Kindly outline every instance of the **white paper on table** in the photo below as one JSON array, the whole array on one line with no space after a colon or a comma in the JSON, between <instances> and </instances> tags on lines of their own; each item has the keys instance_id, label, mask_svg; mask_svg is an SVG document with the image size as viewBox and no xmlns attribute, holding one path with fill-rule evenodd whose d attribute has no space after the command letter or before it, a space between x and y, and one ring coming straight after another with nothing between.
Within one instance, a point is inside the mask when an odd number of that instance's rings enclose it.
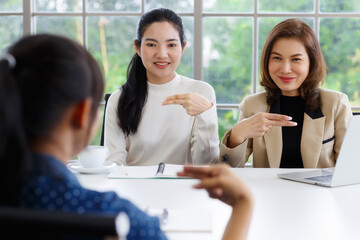
<instances>
[{"instance_id":1,"label":"white paper on table","mask_svg":"<svg viewBox=\"0 0 360 240\"><path fill-rule=\"evenodd\" d=\"M150 178L154 179L161 178L189 178L187 177L181 177L177 176L177 172L178 172L182 171L184 166L183 165L169 164L165 164L165 168L163 174L157 175L156 174L156 173L158 169L158 165L154 166L126 166L125 168L125 172L122 166L117 166L111 170L112 171L108 174L108 178L130 178L139 179Z\"/></svg>"}]
</instances>

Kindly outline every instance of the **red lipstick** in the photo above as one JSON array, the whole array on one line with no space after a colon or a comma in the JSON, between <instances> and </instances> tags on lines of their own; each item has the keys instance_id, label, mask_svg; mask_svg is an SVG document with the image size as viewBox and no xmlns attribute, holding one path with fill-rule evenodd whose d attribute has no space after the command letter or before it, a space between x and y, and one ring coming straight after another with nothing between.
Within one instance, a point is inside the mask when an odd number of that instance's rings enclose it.
<instances>
[{"instance_id":1,"label":"red lipstick","mask_svg":"<svg viewBox=\"0 0 360 240\"><path fill-rule=\"evenodd\" d=\"M280 79L281 80L286 83L290 82L296 78L294 77L279 77Z\"/></svg>"}]
</instances>

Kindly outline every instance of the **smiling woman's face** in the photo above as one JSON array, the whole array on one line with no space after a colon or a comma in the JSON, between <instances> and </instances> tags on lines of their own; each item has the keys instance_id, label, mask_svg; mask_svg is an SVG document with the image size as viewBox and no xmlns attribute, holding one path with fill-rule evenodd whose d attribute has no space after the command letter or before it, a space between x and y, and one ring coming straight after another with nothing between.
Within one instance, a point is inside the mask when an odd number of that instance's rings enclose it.
<instances>
[{"instance_id":1,"label":"smiling woman's face","mask_svg":"<svg viewBox=\"0 0 360 240\"><path fill-rule=\"evenodd\" d=\"M147 71L147 77L149 82L156 84L163 84L172 80L175 76L175 72L180 62L185 46L182 48L178 30L169 22L155 22L148 26L143 35L141 42L140 48L135 45L136 52L141 58L144 65Z\"/></svg>"},{"instance_id":2,"label":"smiling woman's face","mask_svg":"<svg viewBox=\"0 0 360 240\"><path fill-rule=\"evenodd\" d=\"M271 52L269 62L268 69L270 76L277 86L281 89L282 95L289 96L298 96L300 87L307 77L309 73L309 69L310 61L304 45L302 42L294 38L281 38L276 41Z\"/></svg>"}]
</instances>

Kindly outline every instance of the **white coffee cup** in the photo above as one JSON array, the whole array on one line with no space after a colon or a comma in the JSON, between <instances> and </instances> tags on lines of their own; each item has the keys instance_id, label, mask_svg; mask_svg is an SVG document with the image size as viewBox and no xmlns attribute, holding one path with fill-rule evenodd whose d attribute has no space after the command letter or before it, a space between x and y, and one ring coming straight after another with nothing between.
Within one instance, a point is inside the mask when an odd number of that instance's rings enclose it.
<instances>
[{"instance_id":1,"label":"white coffee cup","mask_svg":"<svg viewBox=\"0 0 360 240\"><path fill-rule=\"evenodd\" d=\"M107 147L103 146L89 145L82 151L78 154L78 158L80 162L81 165L85 168L99 168L103 166L104 162L108 156L109 155L109 151Z\"/></svg>"}]
</instances>

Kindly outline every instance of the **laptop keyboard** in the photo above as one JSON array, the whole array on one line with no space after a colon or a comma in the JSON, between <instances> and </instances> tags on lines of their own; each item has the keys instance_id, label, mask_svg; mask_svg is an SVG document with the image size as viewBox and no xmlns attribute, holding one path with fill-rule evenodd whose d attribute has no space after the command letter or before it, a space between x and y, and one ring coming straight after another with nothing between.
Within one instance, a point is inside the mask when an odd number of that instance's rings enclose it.
<instances>
[{"instance_id":1,"label":"laptop keyboard","mask_svg":"<svg viewBox=\"0 0 360 240\"><path fill-rule=\"evenodd\" d=\"M329 184L331 183L332 175L322 175L324 176L320 176L305 178L305 179L317 182L325 183L329 183Z\"/></svg>"}]
</instances>

